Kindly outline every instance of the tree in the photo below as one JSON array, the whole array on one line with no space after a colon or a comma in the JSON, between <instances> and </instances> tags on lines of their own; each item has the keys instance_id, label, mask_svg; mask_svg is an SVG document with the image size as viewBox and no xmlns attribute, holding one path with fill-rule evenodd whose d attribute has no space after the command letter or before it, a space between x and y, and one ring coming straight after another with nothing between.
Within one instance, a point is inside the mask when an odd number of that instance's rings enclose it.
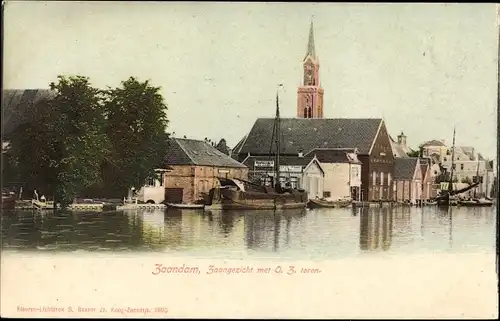
<instances>
[{"instance_id":1,"label":"tree","mask_svg":"<svg viewBox=\"0 0 500 321\"><path fill-rule=\"evenodd\" d=\"M55 97L41 101L31 108L29 116L22 115L29 118L18 130L11 140L9 153L16 163L22 177L33 187L43 187L41 193L54 196L54 207L58 203L64 208L71 203L80 191L100 181L100 164L108 146L104 128L104 116L99 96L99 91L91 86L88 78L80 76L70 77L58 76L58 83L51 83L50 88L55 92Z\"/></svg>"},{"instance_id":2,"label":"tree","mask_svg":"<svg viewBox=\"0 0 500 321\"><path fill-rule=\"evenodd\" d=\"M215 147L216 147L216 149L225 154L228 155L230 154L230 151L226 143L226 141L223 137L219 142Z\"/></svg>"},{"instance_id":3,"label":"tree","mask_svg":"<svg viewBox=\"0 0 500 321\"><path fill-rule=\"evenodd\" d=\"M148 81L140 82L131 76L128 80L122 82L121 86L107 91L104 105L107 117L106 132L112 148L103 166L103 178L108 195L123 197L131 187L138 189L142 187L148 178L156 176L155 169L162 166L168 142L168 135L166 129L168 122L166 111L167 107L160 92L160 88L151 86Z\"/></svg>"},{"instance_id":4,"label":"tree","mask_svg":"<svg viewBox=\"0 0 500 321\"><path fill-rule=\"evenodd\" d=\"M472 179L471 181L470 177L466 176L468 177L463 178L461 181L461 183L465 183L471 185L472 183Z\"/></svg>"},{"instance_id":5,"label":"tree","mask_svg":"<svg viewBox=\"0 0 500 321\"><path fill-rule=\"evenodd\" d=\"M410 157L423 157L423 145L419 145L418 149L416 150L410 149L412 150L408 153L406 154Z\"/></svg>"}]
</instances>

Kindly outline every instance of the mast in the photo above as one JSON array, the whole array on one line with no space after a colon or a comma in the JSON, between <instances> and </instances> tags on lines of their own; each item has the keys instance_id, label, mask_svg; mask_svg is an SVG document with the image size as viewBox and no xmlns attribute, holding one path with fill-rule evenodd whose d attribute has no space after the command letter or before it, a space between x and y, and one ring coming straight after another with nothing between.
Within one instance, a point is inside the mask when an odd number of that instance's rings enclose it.
<instances>
[{"instance_id":1,"label":"mast","mask_svg":"<svg viewBox=\"0 0 500 321\"><path fill-rule=\"evenodd\" d=\"M479 158L478 156L477 167L476 176L476 180L475 184L476 183L480 181L479 176ZM476 192L477 188L475 188L474 191L474 198L476 198Z\"/></svg>"},{"instance_id":2,"label":"mast","mask_svg":"<svg viewBox=\"0 0 500 321\"><path fill-rule=\"evenodd\" d=\"M277 190L280 185L280 132L281 134L280 127L280 121L279 102L279 98L278 94L279 88L283 86L282 84L279 84L277 89L276 96L276 106L275 127L276 133L275 137L276 147L277 148L275 156L275 175L276 173L275 180L275 190L276 188Z\"/></svg>"},{"instance_id":3,"label":"mast","mask_svg":"<svg viewBox=\"0 0 500 321\"><path fill-rule=\"evenodd\" d=\"M455 126L454 128L453 136L452 151L452 157L450 181L448 187L448 193L450 196L452 189L453 191L453 179L454 169L455 163L454 165L455 151Z\"/></svg>"}]
</instances>

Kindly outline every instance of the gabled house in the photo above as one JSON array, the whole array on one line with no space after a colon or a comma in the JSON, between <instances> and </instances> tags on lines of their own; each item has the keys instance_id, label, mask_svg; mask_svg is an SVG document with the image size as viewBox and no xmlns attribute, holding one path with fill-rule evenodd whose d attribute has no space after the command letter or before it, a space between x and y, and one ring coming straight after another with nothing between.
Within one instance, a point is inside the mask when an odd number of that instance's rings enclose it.
<instances>
[{"instance_id":1,"label":"gabled house","mask_svg":"<svg viewBox=\"0 0 500 321\"><path fill-rule=\"evenodd\" d=\"M330 200L346 199L347 198L357 201L361 201L361 176L362 164L357 157L358 151L356 148L318 148L311 151L306 155L314 155L320 161L321 165L325 171L324 198Z\"/></svg>"},{"instance_id":2,"label":"gabled house","mask_svg":"<svg viewBox=\"0 0 500 321\"><path fill-rule=\"evenodd\" d=\"M311 118L284 118L280 120L281 136L281 148L280 155L289 156L296 156L300 153L305 155L318 148L357 148L358 152L357 157L361 163L361 186L360 191L361 199L366 201L383 200L391 200L393 191L392 183L394 160L389 136L383 119L368 118L364 119L333 119ZM273 137L274 118L258 118L250 131L236 146L233 150L232 157L240 161L249 156L273 156L277 150L270 150Z\"/></svg>"},{"instance_id":3,"label":"gabled house","mask_svg":"<svg viewBox=\"0 0 500 321\"><path fill-rule=\"evenodd\" d=\"M314 198L322 198L325 173L320 163L316 157L300 155L296 156L284 156L280 158L280 183L284 186L288 186L292 188L300 188L307 191L309 199ZM275 176L275 159L268 156L249 156L241 162L249 168L249 180L258 184L271 185Z\"/></svg>"},{"instance_id":4,"label":"gabled house","mask_svg":"<svg viewBox=\"0 0 500 321\"><path fill-rule=\"evenodd\" d=\"M400 202L408 202L411 204L415 204L422 199L422 170L420 164L420 159L415 157L408 157L406 158L396 158L395 161L394 173L395 189L395 201Z\"/></svg>"},{"instance_id":5,"label":"gabled house","mask_svg":"<svg viewBox=\"0 0 500 321\"><path fill-rule=\"evenodd\" d=\"M428 201L436 197L438 188L434 182L435 176L433 176L431 159L427 158L419 158L420 166L422 177L422 201Z\"/></svg>"},{"instance_id":6,"label":"gabled house","mask_svg":"<svg viewBox=\"0 0 500 321\"><path fill-rule=\"evenodd\" d=\"M244 165L218 150L207 142L199 140L172 138L168 140L168 146L165 158L165 165L172 169L164 173L164 196L162 201L174 203L192 203L204 199L210 189L219 184L218 177L227 178L232 178L248 180L248 168Z\"/></svg>"}]
</instances>

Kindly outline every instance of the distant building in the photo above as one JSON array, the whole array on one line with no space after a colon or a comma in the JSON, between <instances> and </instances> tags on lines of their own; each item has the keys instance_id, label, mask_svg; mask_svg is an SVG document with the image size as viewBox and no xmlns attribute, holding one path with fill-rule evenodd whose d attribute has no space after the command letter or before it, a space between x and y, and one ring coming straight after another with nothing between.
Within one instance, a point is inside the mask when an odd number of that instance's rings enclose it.
<instances>
[{"instance_id":1,"label":"distant building","mask_svg":"<svg viewBox=\"0 0 500 321\"><path fill-rule=\"evenodd\" d=\"M435 182L435 177L433 170L432 163L430 158L419 158L422 176L422 200L427 201L436 197L438 192L438 186Z\"/></svg>"},{"instance_id":2,"label":"distant building","mask_svg":"<svg viewBox=\"0 0 500 321\"><path fill-rule=\"evenodd\" d=\"M37 121L33 117L33 109L38 107L41 102L52 99L56 95L55 91L47 89L4 89L2 92L2 122L1 131L3 144L9 141L12 135L15 135L16 130L22 126L29 126L31 122Z\"/></svg>"},{"instance_id":3,"label":"distant building","mask_svg":"<svg viewBox=\"0 0 500 321\"><path fill-rule=\"evenodd\" d=\"M422 179L423 177L420 164L420 159L416 157L408 157L406 158L396 158L395 161L394 173L395 187L395 200L399 202L408 202L412 204L416 204L418 200L422 200Z\"/></svg>"},{"instance_id":4,"label":"distant building","mask_svg":"<svg viewBox=\"0 0 500 321\"><path fill-rule=\"evenodd\" d=\"M406 141L406 137L402 131L401 134L396 138L399 140L395 141L392 137L390 137L392 150L395 158L406 157L408 157L408 153L412 152L411 151L407 146Z\"/></svg>"}]
</instances>

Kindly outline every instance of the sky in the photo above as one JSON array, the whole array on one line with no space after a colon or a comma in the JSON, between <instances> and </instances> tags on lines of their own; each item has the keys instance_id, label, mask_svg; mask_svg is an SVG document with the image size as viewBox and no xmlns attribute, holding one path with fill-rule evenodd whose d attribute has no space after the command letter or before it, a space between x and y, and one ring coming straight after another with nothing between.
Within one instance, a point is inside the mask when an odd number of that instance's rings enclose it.
<instances>
[{"instance_id":1,"label":"sky","mask_svg":"<svg viewBox=\"0 0 500 321\"><path fill-rule=\"evenodd\" d=\"M89 77L93 85L100 88L115 87L132 75L160 87L168 107L169 131L179 137L219 140L224 137L231 148L249 131L258 117L274 117L277 84L284 84L284 89L280 91L281 117L296 117L297 90L302 78L302 60L306 52L310 21L313 20L316 52L320 62L320 81L324 91L324 118L383 118L391 135L395 138L402 130L407 137L408 145L414 148L425 141L436 139L451 143L455 125L457 145L474 147L486 157L496 157L498 26L495 4L406 4L316 3L116 2L38 2L8 1L4 10L4 88L15 89L47 88L60 75L81 75Z\"/></svg>"}]
</instances>

